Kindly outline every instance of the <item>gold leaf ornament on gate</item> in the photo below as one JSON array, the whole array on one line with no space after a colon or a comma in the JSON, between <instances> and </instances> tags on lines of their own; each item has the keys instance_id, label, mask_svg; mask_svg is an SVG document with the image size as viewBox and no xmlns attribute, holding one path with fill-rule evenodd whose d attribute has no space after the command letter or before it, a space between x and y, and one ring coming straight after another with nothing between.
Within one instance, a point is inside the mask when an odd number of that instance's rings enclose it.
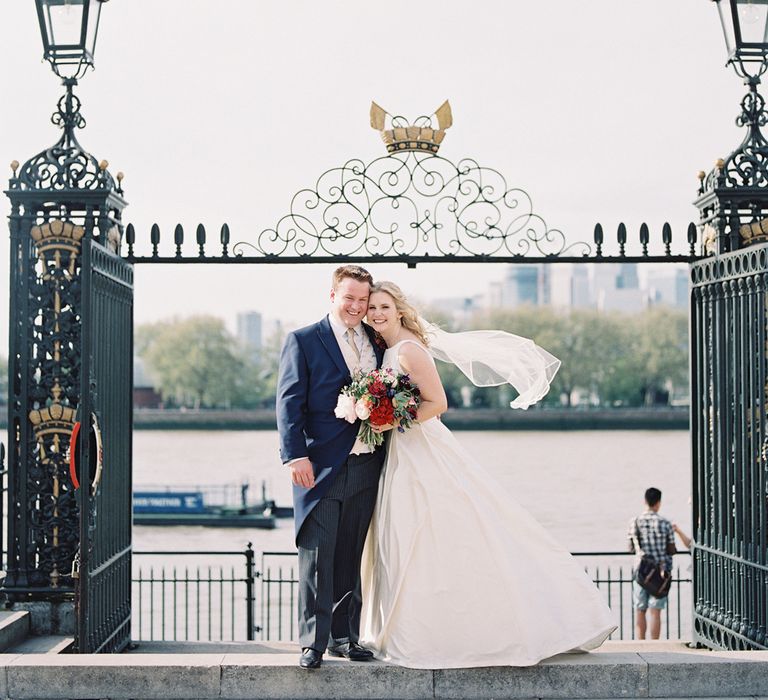
<instances>
[{"instance_id":1,"label":"gold leaf ornament on gate","mask_svg":"<svg viewBox=\"0 0 768 700\"><path fill-rule=\"evenodd\" d=\"M391 115L376 103L372 102L370 112L370 119L371 127L380 131L383 140L389 153L413 151L431 153L437 153L446 133L444 132L453 124L451 108L448 99L430 116L424 116L417 118L413 124L408 124L403 117ZM391 128L386 128L388 116ZM436 127L432 117L437 121Z\"/></svg>"}]
</instances>

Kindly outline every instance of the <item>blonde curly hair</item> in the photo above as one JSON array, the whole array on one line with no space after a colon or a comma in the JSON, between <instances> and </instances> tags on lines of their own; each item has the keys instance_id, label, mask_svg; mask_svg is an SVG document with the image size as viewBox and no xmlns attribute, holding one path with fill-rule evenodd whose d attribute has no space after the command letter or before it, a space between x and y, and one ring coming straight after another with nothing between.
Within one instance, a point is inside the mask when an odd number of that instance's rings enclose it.
<instances>
[{"instance_id":1,"label":"blonde curly hair","mask_svg":"<svg viewBox=\"0 0 768 700\"><path fill-rule=\"evenodd\" d=\"M401 323L403 327L413 333L424 346L429 346L429 340L424 327L421 324L417 310L408 301L405 295L396 283L388 281L375 282L371 289L371 295L378 292L383 292L389 295L393 299L395 306L397 312L401 314Z\"/></svg>"}]
</instances>

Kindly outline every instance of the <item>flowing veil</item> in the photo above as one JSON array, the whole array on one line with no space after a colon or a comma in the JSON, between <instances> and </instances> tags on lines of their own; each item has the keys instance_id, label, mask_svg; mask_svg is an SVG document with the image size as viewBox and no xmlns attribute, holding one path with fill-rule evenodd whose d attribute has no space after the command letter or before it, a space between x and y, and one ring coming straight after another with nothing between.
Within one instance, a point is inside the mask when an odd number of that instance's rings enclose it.
<instances>
[{"instance_id":1,"label":"flowing veil","mask_svg":"<svg viewBox=\"0 0 768 700\"><path fill-rule=\"evenodd\" d=\"M433 358L456 365L475 386L482 387L509 384L520 394L509 404L513 408L526 409L547 394L551 383L561 364L559 360L529 339L499 330L479 330L450 333L420 317L419 320L429 340L428 348Z\"/></svg>"}]
</instances>

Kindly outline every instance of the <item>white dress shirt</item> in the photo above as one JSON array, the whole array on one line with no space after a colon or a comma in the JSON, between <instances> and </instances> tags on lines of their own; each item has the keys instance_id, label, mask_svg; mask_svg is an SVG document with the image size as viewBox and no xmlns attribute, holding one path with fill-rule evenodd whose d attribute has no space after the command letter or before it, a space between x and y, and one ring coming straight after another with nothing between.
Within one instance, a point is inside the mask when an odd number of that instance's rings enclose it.
<instances>
[{"instance_id":1,"label":"white dress shirt","mask_svg":"<svg viewBox=\"0 0 768 700\"><path fill-rule=\"evenodd\" d=\"M377 362L375 352L368 336L361 323L352 328L355 333L355 342L360 355L359 360L349 344L347 333L348 328L331 313L328 317L333 332L351 375L360 370L367 372L376 368ZM350 454L361 454L373 452L373 448L356 439Z\"/></svg>"}]
</instances>

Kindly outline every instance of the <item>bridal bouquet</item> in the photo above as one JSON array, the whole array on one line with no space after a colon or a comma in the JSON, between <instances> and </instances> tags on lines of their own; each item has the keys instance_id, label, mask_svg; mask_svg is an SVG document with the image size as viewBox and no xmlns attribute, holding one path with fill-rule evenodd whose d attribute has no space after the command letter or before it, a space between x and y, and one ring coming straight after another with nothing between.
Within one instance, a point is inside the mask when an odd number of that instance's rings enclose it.
<instances>
[{"instance_id":1,"label":"bridal bouquet","mask_svg":"<svg viewBox=\"0 0 768 700\"><path fill-rule=\"evenodd\" d=\"M361 371L353 375L352 383L342 389L335 410L335 416L353 423L360 418L362 422L358 436L366 445L375 446L383 444L384 434L373 431L373 427L378 427L390 424L396 425L399 433L410 427L415 419L420 402L420 393L418 387L412 383L408 375L387 368L373 370L366 373Z\"/></svg>"}]
</instances>

